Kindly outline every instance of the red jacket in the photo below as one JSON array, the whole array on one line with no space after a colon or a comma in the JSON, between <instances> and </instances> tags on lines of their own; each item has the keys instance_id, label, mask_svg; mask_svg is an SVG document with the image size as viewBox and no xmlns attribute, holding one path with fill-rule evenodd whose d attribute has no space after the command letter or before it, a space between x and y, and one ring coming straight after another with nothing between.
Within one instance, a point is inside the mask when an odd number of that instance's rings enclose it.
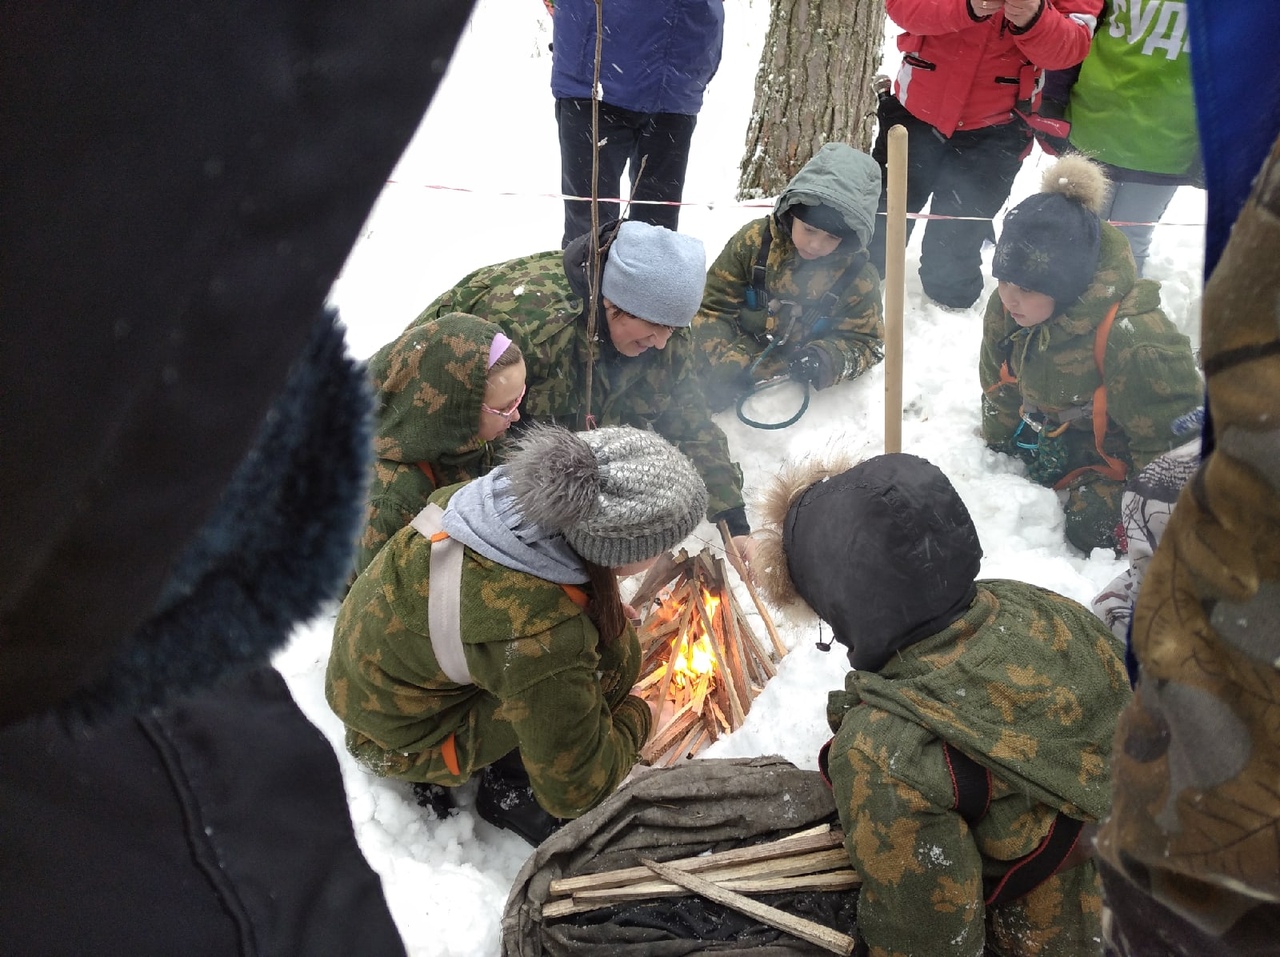
<instances>
[{"instance_id":1,"label":"red jacket","mask_svg":"<svg viewBox=\"0 0 1280 957\"><path fill-rule=\"evenodd\" d=\"M928 123L948 138L958 129L980 128L1010 122L1016 101L1029 99L1038 104L1043 71L1068 68L1081 62L1087 53L1103 5L1102 0L1043 0L1040 12L1021 34L1000 12L978 19L973 16L967 0L887 0L886 9L891 20L906 31L898 37L898 48L904 54L895 85L895 95L913 116Z\"/></svg>"}]
</instances>

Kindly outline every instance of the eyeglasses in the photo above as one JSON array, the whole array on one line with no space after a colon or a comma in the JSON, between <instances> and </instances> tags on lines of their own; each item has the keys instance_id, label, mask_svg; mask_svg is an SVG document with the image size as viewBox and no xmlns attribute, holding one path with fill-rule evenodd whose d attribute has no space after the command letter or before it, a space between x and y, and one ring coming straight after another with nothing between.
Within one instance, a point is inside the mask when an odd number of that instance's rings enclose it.
<instances>
[{"instance_id":1,"label":"eyeglasses","mask_svg":"<svg viewBox=\"0 0 1280 957\"><path fill-rule=\"evenodd\" d=\"M480 407L482 412L492 414L508 420L517 412L519 406L527 391L527 384L522 389L518 397L505 409L501 410L490 407L482 402Z\"/></svg>"}]
</instances>

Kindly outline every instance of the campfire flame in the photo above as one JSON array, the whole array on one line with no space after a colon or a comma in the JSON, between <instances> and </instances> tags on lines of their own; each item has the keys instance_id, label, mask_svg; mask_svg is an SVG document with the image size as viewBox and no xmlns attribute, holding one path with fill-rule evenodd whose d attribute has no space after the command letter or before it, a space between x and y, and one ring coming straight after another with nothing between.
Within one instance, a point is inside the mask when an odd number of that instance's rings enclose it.
<instances>
[{"instance_id":1,"label":"campfire flame","mask_svg":"<svg viewBox=\"0 0 1280 957\"><path fill-rule=\"evenodd\" d=\"M695 755L709 742L740 727L752 701L776 670L768 654L760 647L727 582L723 561L705 551L692 558L683 551L652 568L632 600L637 608L649 608L638 628L644 659L633 692L658 708L659 720L639 754L642 762L670 764Z\"/></svg>"},{"instance_id":2,"label":"campfire flame","mask_svg":"<svg viewBox=\"0 0 1280 957\"><path fill-rule=\"evenodd\" d=\"M713 681L716 668L716 656L710 638L706 633L701 616L694 616L691 621L686 635L679 635L671 641L672 654L669 659L672 669L672 687L667 696L676 701L675 688L685 689L701 676L710 676ZM720 597L702 587L702 600L710 617L714 619L720 603Z\"/></svg>"}]
</instances>

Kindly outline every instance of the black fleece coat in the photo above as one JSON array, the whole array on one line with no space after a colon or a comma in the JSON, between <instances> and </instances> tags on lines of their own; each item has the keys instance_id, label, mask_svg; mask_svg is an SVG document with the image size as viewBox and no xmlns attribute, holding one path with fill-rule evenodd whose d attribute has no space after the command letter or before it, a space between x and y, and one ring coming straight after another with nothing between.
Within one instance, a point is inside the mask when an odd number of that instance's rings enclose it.
<instances>
[{"instance_id":1,"label":"black fleece coat","mask_svg":"<svg viewBox=\"0 0 1280 957\"><path fill-rule=\"evenodd\" d=\"M377 195L423 114L471 10L467 0L172 0L111 4L53 1L0 6L0 455L0 953L19 955L263 955L404 957L376 876L358 851L333 751L297 708L268 657L337 590L349 559L369 456L367 389L323 303Z\"/></svg>"}]
</instances>

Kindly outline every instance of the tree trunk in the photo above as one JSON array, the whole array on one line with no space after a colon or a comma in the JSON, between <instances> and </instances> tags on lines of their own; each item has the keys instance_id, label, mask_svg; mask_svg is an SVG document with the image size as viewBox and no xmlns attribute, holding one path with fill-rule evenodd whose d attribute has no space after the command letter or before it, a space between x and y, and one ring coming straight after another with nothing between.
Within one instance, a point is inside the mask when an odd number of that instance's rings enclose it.
<instances>
[{"instance_id":1,"label":"tree trunk","mask_svg":"<svg viewBox=\"0 0 1280 957\"><path fill-rule=\"evenodd\" d=\"M874 128L876 99L870 83L879 65L884 39L885 12L883 0L771 0L771 23L762 54L755 87L755 104L747 135L738 194L740 201L777 195L824 143L842 141L869 152Z\"/></svg>"}]
</instances>

